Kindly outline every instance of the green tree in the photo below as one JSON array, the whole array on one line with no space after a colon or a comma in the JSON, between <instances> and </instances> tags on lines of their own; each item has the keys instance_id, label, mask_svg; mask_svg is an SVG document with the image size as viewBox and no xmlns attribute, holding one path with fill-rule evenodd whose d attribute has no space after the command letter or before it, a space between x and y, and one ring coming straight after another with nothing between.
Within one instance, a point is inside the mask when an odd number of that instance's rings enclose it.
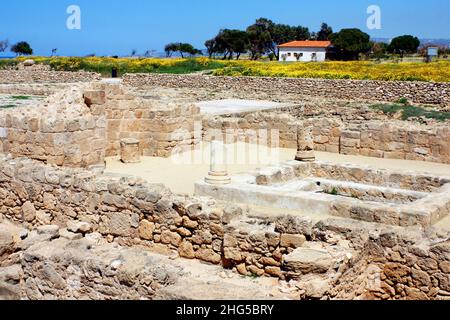
<instances>
[{"instance_id":1,"label":"green tree","mask_svg":"<svg viewBox=\"0 0 450 320\"><path fill-rule=\"evenodd\" d=\"M260 18L252 25L247 28L247 32L249 39L250 44L249 46L249 50L251 54L251 59L255 60L257 59L269 51L273 50L274 43L272 38L272 34L274 26L274 24L272 21L265 18Z\"/></svg>"},{"instance_id":2,"label":"green tree","mask_svg":"<svg viewBox=\"0 0 450 320\"><path fill-rule=\"evenodd\" d=\"M210 60L214 54L217 53L217 43L215 38L213 39L207 40L204 45L206 47Z\"/></svg>"},{"instance_id":3,"label":"green tree","mask_svg":"<svg viewBox=\"0 0 450 320\"><path fill-rule=\"evenodd\" d=\"M191 44L187 43L170 43L165 46L166 57L171 57L175 52L179 52L182 58L184 58L185 54L195 55L197 54L201 54L201 51L195 48Z\"/></svg>"},{"instance_id":4,"label":"green tree","mask_svg":"<svg viewBox=\"0 0 450 320\"><path fill-rule=\"evenodd\" d=\"M357 60L360 53L367 53L371 48L370 36L358 29L354 28L352 29L343 29L339 32L331 35L330 38L334 46L338 51L338 57L344 60Z\"/></svg>"},{"instance_id":5,"label":"green tree","mask_svg":"<svg viewBox=\"0 0 450 320\"><path fill-rule=\"evenodd\" d=\"M232 59L234 54L236 54L238 60L242 53L246 53L250 47L249 36L245 31L225 29L220 32L216 39L220 51L225 54L224 58L229 57L227 58Z\"/></svg>"},{"instance_id":6,"label":"green tree","mask_svg":"<svg viewBox=\"0 0 450 320\"><path fill-rule=\"evenodd\" d=\"M192 45L188 43L180 43L179 46L178 50L182 58L184 58L184 54L188 54L192 56L199 54L201 54L201 51L197 49Z\"/></svg>"},{"instance_id":7,"label":"green tree","mask_svg":"<svg viewBox=\"0 0 450 320\"><path fill-rule=\"evenodd\" d=\"M404 36L400 36L393 39L392 40L387 49L389 53L417 53L417 51L420 45L420 40L416 37L409 35L402 35Z\"/></svg>"},{"instance_id":8,"label":"green tree","mask_svg":"<svg viewBox=\"0 0 450 320\"><path fill-rule=\"evenodd\" d=\"M300 41L309 39L311 36L309 29L305 27L301 26L293 26L282 24L274 24L269 30L272 41L272 45L270 46L270 50L274 55L278 57L278 45L289 42L298 40Z\"/></svg>"},{"instance_id":9,"label":"green tree","mask_svg":"<svg viewBox=\"0 0 450 320\"><path fill-rule=\"evenodd\" d=\"M173 53L178 51L179 47L179 43L170 43L166 45L164 51L165 49L166 55L167 57L171 57L173 54Z\"/></svg>"},{"instance_id":10,"label":"green tree","mask_svg":"<svg viewBox=\"0 0 450 320\"><path fill-rule=\"evenodd\" d=\"M30 45L26 42L22 41L23 42L19 42L11 47L11 51L17 54L18 55L29 55L33 54L33 51Z\"/></svg>"},{"instance_id":11,"label":"green tree","mask_svg":"<svg viewBox=\"0 0 450 320\"><path fill-rule=\"evenodd\" d=\"M316 39L320 41L327 41L333 33L333 31L332 27L325 23L323 23L322 22L321 29L317 34L317 35Z\"/></svg>"}]
</instances>

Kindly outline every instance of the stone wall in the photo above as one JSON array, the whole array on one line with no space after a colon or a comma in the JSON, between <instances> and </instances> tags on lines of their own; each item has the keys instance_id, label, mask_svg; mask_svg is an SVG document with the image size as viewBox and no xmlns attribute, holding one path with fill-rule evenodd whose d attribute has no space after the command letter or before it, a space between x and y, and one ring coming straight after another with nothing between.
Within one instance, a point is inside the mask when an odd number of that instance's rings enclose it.
<instances>
[{"instance_id":1,"label":"stone wall","mask_svg":"<svg viewBox=\"0 0 450 320\"><path fill-rule=\"evenodd\" d=\"M117 156L120 152L120 140L124 138L133 138L140 141L140 148L143 155L148 156L169 157L176 147L178 152L184 151L191 148L198 143L201 137L194 137L194 125L196 121L201 121L200 110L194 105L184 105L163 103L156 100L141 98L127 91L127 89L120 85L106 84L102 83L96 85L97 89L101 90L106 92L106 100L105 109L107 120L107 148L106 152L107 156Z\"/></svg>"},{"instance_id":2,"label":"stone wall","mask_svg":"<svg viewBox=\"0 0 450 320\"><path fill-rule=\"evenodd\" d=\"M62 84L57 84L57 83L50 85L43 83L36 83L32 84L22 83L18 83L14 84L0 84L0 94L9 95L25 95L44 96L48 96L53 94L60 90L66 89L70 84L66 83Z\"/></svg>"},{"instance_id":3,"label":"stone wall","mask_svg":"<svg viewBox=\"0 0 450 320\"><path fill-rule=\"evenodd\" d=\"M0 218L19 223L28 228L44 232L54 230L47 225L56 225L67 239L77 239L79 233L89 235L89 239L101 239L128 247L161 245L178 252L180 257L200 260L234 270L243 275L268 276L306 281L311 277L324 284L319 295L339 298L350 292L343 288L334 290L347 281L352 283L347 286L360 285L352 297L375 295L381 299L417 297L437 298L448 295L449 261L448 235L441 232L424 235L418 230L403 229L347 219L330 219L314 224L309 218L284 216L266 217L251 217L240 207L219 203L207 198L192 198L175 196L163 186L150 184L138 178L104 175L80 169L72 169L50 166L27 159L16 159L0 158ZM358 278L354 279L355 271L366 276L370 263L376 263L382 284L375 289L360 284ZM306 298L316 298L317 291L300 286ZM30 278L40 276L26 271ZM379 251L368 250L378 244ZM400 240L393 240L394 234L398 236ZM401 233L407 231L408 239ZM370 279L368 275L363 281Z\"/></svg>"},{"instance_id":4,"label":"stone wall","mask_svg":"<svg viewBox=\"0 0 450 320\"><path fill-rule=\"evenodd\" d=\"M450 83L416 82L382 81L354 80L303 79L289 78L238 77L221 77L198 75L133 74L125 74L124 83L135 87L152 86L199 88L207 88L211 90L231 90L255 92L261 91L268 92L305 95L310 95L340 99L358 99L382 101L395 101L401 98L406 98L410 101L416 103L450 105Z\"/></svg>"},{"instance_id":5,"label":"stone wall","mask_svg":"<svg viewBox=\"0 0 450 320\"><path fill-rule=\"evenodd\" d=\"M30 103L25 107L18 107L0 110L0 152L9 153L14 157L24 156L51 164L72 167L87 167L95 165L103 165L105 156L116 156L120 154L120 141L125 138L133 138L139 140L140 155L151 156L168 157L172 154L192 149L201 140L201 130L197 138L194 129L195 123L202 123L199 108L193 105L168 104L149 99L140 98L130 93L120 84L97 82L88 84L78 84L57 92L41 102ZM17 88L13 86L4 89L16 92Z\"/></svg>"},{"instance_id":6,"label":"stone wall","mask_svg":"<svg viewBox=\"0 0 450 320\"><path fill-rule=\"evenodd\" d=\"M297 148L296 127L299 123L307 126L313 126L313 132L316 150L320 151L350 155L358 155L390 159L415 160L450 164L450 129L447 124L423 125L399 121L355 121L348 123L338 119L318 117L300 120L285 114L281 114L266 112L257 112L238 118L208 117L202 122L206 137L208 131L222 131L225 141L231 143L235 141L245 141L256 144L261 136L272 130L279 130L279 145L283 148ZM272 143L269 138L268 145Z\"/></svg>"},{"instance_id":7,"label":"stone wall","mask_svg":"<svg viewBox=\"0 0 450 320\"><path fill-rule=\"evenodd\" d=\"M429 300L450 300L450 244L448 240L436 241L432 244L428 241L418 240L421 238L391 233L385 233L365 245L360 256L351 268L345 271L336 286L329 293L337 299L360 299Z\"/></svg>"},{"instance_id":8,"label":"stone wall","mask_svg":"<svg viewBox=\"0 0 450 320\"><path fill-rule=\"evenodd\" d=\"M89 82L102 79L99 73L87 72L82 71L78 72L49 71L32 70L0 70L0 83L8 84L19 83L68 83L85 82Z\"/></svg>"},{"instance_id":9,"label":"stone wall","mask_svg":"<svg viewBox=\"0 0 450 320\"><path fill-rule=\"evenodd\" d=\"M83 93L87 86L76 86L71 89L61 91L44 101L29 106L0 110L0 152L8 153L15 157L20 157L24 156L51 164L62 165L70 167L84 167L104 164L105 151L105 136L106 118L100 113L95 111L98 106L94 104L87 105L83 98ZM96 103L103 104L104 100Z\"/></svg>"}]
</instances>

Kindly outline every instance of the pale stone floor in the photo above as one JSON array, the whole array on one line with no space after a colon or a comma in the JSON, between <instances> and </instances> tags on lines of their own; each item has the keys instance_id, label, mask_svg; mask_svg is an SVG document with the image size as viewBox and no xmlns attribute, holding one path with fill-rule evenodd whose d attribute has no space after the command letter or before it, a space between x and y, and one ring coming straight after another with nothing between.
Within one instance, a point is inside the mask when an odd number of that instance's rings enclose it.
<instances>
[{"instance_id":1,"label":"pale stone floor","mask_svg":"<svg viewBox=\"0 0 450 320\"><path fill-rule=\"evenodd\" d=\"M107 158L106 172L138 176L145 179L151 183L160 183L165 185L175 193L192 195L194 191L194 183L203 179L207 176L209 169L209 144L204 144L203 148L194 152L186 153L181 156L173 156L169 158L141 157L141 163L135 164L123 164L118 157ZM228 161L228 170L230 174L243 173L294 159L297 150L289 149L270 149L242 143L227 146L227 153L235 159L234 163ZM316 156L318 161L327 161L339 164L346 164L367 165L375 168L414 171L450 177L450 165L417 161L382 159L358 156L348 156L331 153L317 152ZM254 159L249 159L248 155L252 155Z\"/></svg>"},{"instance_id":2,"label":"pale stone floor","mask_svg":"<svg viewBox=\"0 0 450 320\"><path fill-rule=\"evenodd\" d=\"M219 100L205 101L197 103L197 106L201 109L201 113L203 114L220 115L238 113L254 111L259 111L266 110L275 109L288 105L275 102L259 100L253 100L231 99L225 99L223 100Z\"/></svg>"}]
</instances>

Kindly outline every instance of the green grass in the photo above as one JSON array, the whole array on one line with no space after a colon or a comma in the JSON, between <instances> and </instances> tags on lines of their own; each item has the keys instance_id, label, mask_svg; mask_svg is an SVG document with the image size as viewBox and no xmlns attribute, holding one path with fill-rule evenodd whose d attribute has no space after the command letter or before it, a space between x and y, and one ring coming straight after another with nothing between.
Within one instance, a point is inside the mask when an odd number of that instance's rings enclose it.
<instances>
[{"instance_id":1,"label":"green grass","mask_svg":"<svg viewBox=\"0 0 450 320\"><path fill-rule=\"evenodd\" d=\"M10 104L8 105L0 105L0 109L5 109L17 107L16 105Z\"/></svg>"},{"instance_id":2,"label":"green grass","mask_svg":"<svg viewBox=\"0 0 450 320\"><path fill-rule=\"evenodd\" d=\"M408 99L406 98L400 98L400 99L396 101L396 103L406 105L408 104Z\"/></svg>"},{"instance_id":3,"label":"green grass","mask_svg":"<svg viewBox=\"0 0 450 320\"><path fill-rule=\"evenodd\" d=\"M3 69L10 67L16 66L18 64L18 60L12 59L0 59L0 70Z\"/></svg>"},{"instance_id":4,"label":"green grass","mask_svg":"<svg viewBox=\"0 0 450 320\"><path fill-rule=\"evenodd\" d=\"M107 77L111 76L112 69L116 68L119 76L129 73L155 73L186 74L200 72L217 76L234 76L279 77L336 79L348 79L398 81L425 81L450 82L450 61L444 61L429 63L393 63L379 64L367 61L352 61L348 62L334 61L311 63L288 63L243 60L235 61L210 59L203 57L182 59L178 58L167 59L161 58L127 58L93 57L20 57L15 59L0 59L0 69L9 66L14 65L26 59L32 58L36 63L48 65L54 70L61 71L86 71L99 73ZM399 101L406 102L406 98Z\"/></svg>"},{"instance_id":5,"label":"green grass","mask_svg":"<svg viewBox=\"0 0 450 320\"><path fill-rule=\"evenodd\" d=\"M334 196L338 196L339 194L338 190L334 187L332 187L334 188L330 191L327 190L323 192L326 194L332 195Z\"/></svg>"},{"instance_id":6,"label":"green grass","mask_svg":"<svg viewBox=\"0 0 450 320\"><path fill-rule=\"evenodd\" d=\"M30 96L24 96L20 95L22 96L12 96L11 98L15 100L29 100L30 98Z\"/></svg>"},{"instance_id":7,"label":"green grass","mask_svg":"<svg viewBox=\"0 0 450 320\"><path fill-rule=\"evenodd\" d=\"M434 119L438 121L443 121L450 120L450 113L433 110L422 107L411 105L387 104L378 104L370 107L375 110L379 110L388 115L394 115L401 112L401 120L407 120L411 118L415 118L424 117L428 119Z\"/></svg>"},{"instance_id":8,"label":"green grass","mask_svg":"<svg viewBox=\"0 0 450 320\"><path fill-rule=\"evenodd\" d=\"M212 60L207 63L201 63L196 59L185 59L172 65L165 65L147 58L148 63L135 63L140 60L132 59L104 59L100 64L93 60L78 58L69 58L67 59L50 59L41 61L41 63L50 65L52 69L64 71L77 71L81 70L100 73L104 76L110 76L113 68L117 68L119 77L127 73L154 73L177 74L185 74L203 71L211 71L223 67L223 63Z\"/></svg>"}]
</instances>

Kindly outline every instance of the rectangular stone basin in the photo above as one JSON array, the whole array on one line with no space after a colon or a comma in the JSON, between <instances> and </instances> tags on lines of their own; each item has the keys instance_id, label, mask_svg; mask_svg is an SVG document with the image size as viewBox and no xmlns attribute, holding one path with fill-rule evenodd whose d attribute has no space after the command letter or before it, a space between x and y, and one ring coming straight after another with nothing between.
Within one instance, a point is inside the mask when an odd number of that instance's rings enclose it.
<instances>
[{"instance_id":1,"label":"rectangular stone basin","mask_svg":"<svg viewBox=\"0 0 450 320\"><path fill-rule=\"evenodd\" d=\"M415 172L401 171L381 170L363 166L347 165L339 165L323 162L304 163L295 161L291 161L276 167L264 168L251 173L232 176L232 184L221 186L210 185L204 182L197 182L195 188L197 196L209 196L220 200L267 207L292 210L297 210L302 214L312 215L316 214L337 216L373 222L404 226L422 225L427 226L434 224L450 213L450 177L439 177Z\"/></svg>"}]
</instances>

